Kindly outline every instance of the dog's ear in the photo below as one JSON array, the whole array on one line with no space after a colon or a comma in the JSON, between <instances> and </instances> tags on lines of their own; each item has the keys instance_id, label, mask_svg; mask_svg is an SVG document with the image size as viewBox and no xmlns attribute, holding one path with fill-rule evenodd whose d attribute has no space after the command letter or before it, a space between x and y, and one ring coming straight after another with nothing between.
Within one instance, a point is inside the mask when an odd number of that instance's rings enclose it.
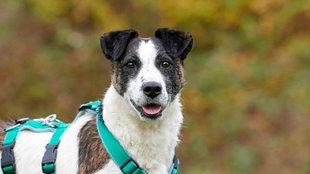
<instances>
[{"instance_id":1,"label":"dog's ear","mask_svg":"<svg viewBox=\"0 0 310 174\"><path fill-rule=\"evenodd\" d=\"M135 30L131 29L127 29L129 30L125 30L115 31L107 33L100 37L100 42L101 48L106 57L110 60L117 60L123 55L130 40L134 38L138 37L138 33Z\"/></svg>"},{"instance_id":2,"label":"dog's ear","mask_svg":"<svg viewBox=\"0 0 310 174\"><path fill-rule=\"evenodd\" d=\"M191 50L193 46L193 40L192 35L186 32L181 31L177 30L173 30L165 28L160 28L155 31L155 37L161 40L162 43L164 47L168 54L174 58L180 58L183 60L185 59L187 55Z\"/></svg>"}]
</instances>

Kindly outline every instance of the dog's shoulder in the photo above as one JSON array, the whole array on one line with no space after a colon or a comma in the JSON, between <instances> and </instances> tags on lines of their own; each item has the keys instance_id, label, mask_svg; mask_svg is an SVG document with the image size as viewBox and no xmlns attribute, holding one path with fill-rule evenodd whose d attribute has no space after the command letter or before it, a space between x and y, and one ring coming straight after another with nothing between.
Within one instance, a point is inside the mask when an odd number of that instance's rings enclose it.
<instances>
[{"instance_id":1,"label":"dog's shoulder","mask_svg":"<svg viewBox=\"0 0 310 174\"><path fill-rule=\"evenodd\" d=\"M110 158L109 154L108 153L104 147L102 143L99 135L97 130L96 123L95 119L91 119L93 120L88 121L81 129L78 136L79 140L79 172L77 173L93 173L102 168L105 164L109 162Z\"/></svg>"}]
</instances>

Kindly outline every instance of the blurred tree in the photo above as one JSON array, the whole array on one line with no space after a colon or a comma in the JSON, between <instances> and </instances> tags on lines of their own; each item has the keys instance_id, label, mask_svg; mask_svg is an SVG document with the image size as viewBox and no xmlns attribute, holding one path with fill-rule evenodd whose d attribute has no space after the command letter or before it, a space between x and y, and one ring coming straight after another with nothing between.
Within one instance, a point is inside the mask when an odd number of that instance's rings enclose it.
<instances>
[{"instance_id":1,"label":"blurred tree","mask_svg":"<svg viewBox=\"0 0 310 174\"><path fill-rule=\"evenodd\" d=\"M181 158L181 173L228 173L262 173L305 174L310 172L310 138L309 134L310 128L310 54L308 50L310 46L310 2L306 0L291 1L287 0L222 0L218 1L188 0L171 1L132 0L125 1L121 0L88 0L84 1L70 0L65 1L55 0L0 1L0 90L0 114L2 119L15 118L24 116L39 117L49 115L53 110L62 120L71 121L74 117L80 104L92 100L100 99L109 84L109 63L103 57L99 48L99 36L105 32L118 29L136 28L143 37L152 36L155 29L159 27L170 27L185 30L193 34L195 41L194 51L185 63L187 84L183 92L185 123L182 135L182 142L178 150Z\"/></svg>"}]
</instances>

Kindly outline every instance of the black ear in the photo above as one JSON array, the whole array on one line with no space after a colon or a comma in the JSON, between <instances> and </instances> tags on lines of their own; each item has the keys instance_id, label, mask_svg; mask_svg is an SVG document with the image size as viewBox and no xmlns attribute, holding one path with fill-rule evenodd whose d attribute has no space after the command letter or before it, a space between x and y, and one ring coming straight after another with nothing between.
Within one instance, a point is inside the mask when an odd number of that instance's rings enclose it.
<instances>
[{"instance_id":1,"label":"black ear","mask_svg":"<svg viewBox=\"0 0 310 174\"><path fill-rule=\"evenodd\" d=\"M180 58L183 60L185 59L187 55L191 50L193 46L193 40L192 35L186 32L164 28L160 28L155 31L155 37L156 37L161 40L162 43L164 47L168 54L174 58Z\"/></svg>"},{"instance_id":2,"label":"black ear","mask_svg":"<svg viewBox=\"0 0 310 174\"><path fill-rule=\"evenodd\" d=\"M100 37L100 42L101 48L106 57L110 60L117 60L123 55L130 40L134 38L138 37L138 33L134 30L130 29L126 30L115 31L107 33Z\"/></svg>"}]
</instances>

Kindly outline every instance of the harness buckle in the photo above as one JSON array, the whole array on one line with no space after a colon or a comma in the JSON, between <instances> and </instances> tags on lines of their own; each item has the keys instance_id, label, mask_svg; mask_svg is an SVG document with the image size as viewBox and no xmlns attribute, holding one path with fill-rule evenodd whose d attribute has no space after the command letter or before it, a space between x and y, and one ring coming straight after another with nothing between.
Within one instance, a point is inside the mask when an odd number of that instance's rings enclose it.
<instances>
[{"instance_id":1,"label":"harness buckle","mask_svg":"<svg viewBox=\"0 0 310 174\"><path fill-rule=\"evenodd\" d=\"M15 174L16 170L15 165L15 161L13 149L15 145L15 140L14 142L6 145L2 145L2 152L1 163L1 167L3 171L4 174Z\"/></svg>"},{"instance_id":2,"label":"harness buckle","mask_svg":"<svg viewBox=\"0 0 310 174\"><path fill-rule=\"evenodd\" d=\"M57 150L59 143L55 144L47 144L45 148L46 148L46 150L43 157L41 165L42 165L42 171L45 173L51 173L55 172L55 163L57 154Z\"/></svg>"},{"instance_id":3,"label":"harness buckle","mask_svg":"<svg viewBox=\"0 0 310 174\"><path fill-rule=\"evenodd\" d=\"M123 163L120 167L121 170L126 174L146 174L146 173L143 169L142 170L139 166L132 158L129 158L128 160Z\"/></svg>"},{"instance_id":4,"label":"harness buckle","mask_svg":"<svg viewBox=\"0 0 310 174\"><path fill-rule=\"evenodd\" d=\"M173 159L173 162L172 167L170 173L173 174L178 174L179 166L179 162L180 164L179 160L176 155L175 155Z\"/></svg>"},{"instance_id":5,"label":"harness buckle","mask_svg":"<svg viewBox=\"0 0 310 174\"><path fill-rule=\"evenodd\" d=\"M28 120L29 122L29 118L25 118L27 117L23 118L20 118L15 120L15 124L18 125L26 123Z\"/></svg>"},{"instance_id":6,"label":"harness buckle","mask_svg":"<svg viewBox=\"0 0 310 174\"><path fill-rule=\"evenodd\" d=\"M102 107L102 105L100 101L92 101L85 104L82 104L79 108L78 110L81 111L89 109L95 111L97 111L97 109Z\"/></svg>"}]
</instances>

